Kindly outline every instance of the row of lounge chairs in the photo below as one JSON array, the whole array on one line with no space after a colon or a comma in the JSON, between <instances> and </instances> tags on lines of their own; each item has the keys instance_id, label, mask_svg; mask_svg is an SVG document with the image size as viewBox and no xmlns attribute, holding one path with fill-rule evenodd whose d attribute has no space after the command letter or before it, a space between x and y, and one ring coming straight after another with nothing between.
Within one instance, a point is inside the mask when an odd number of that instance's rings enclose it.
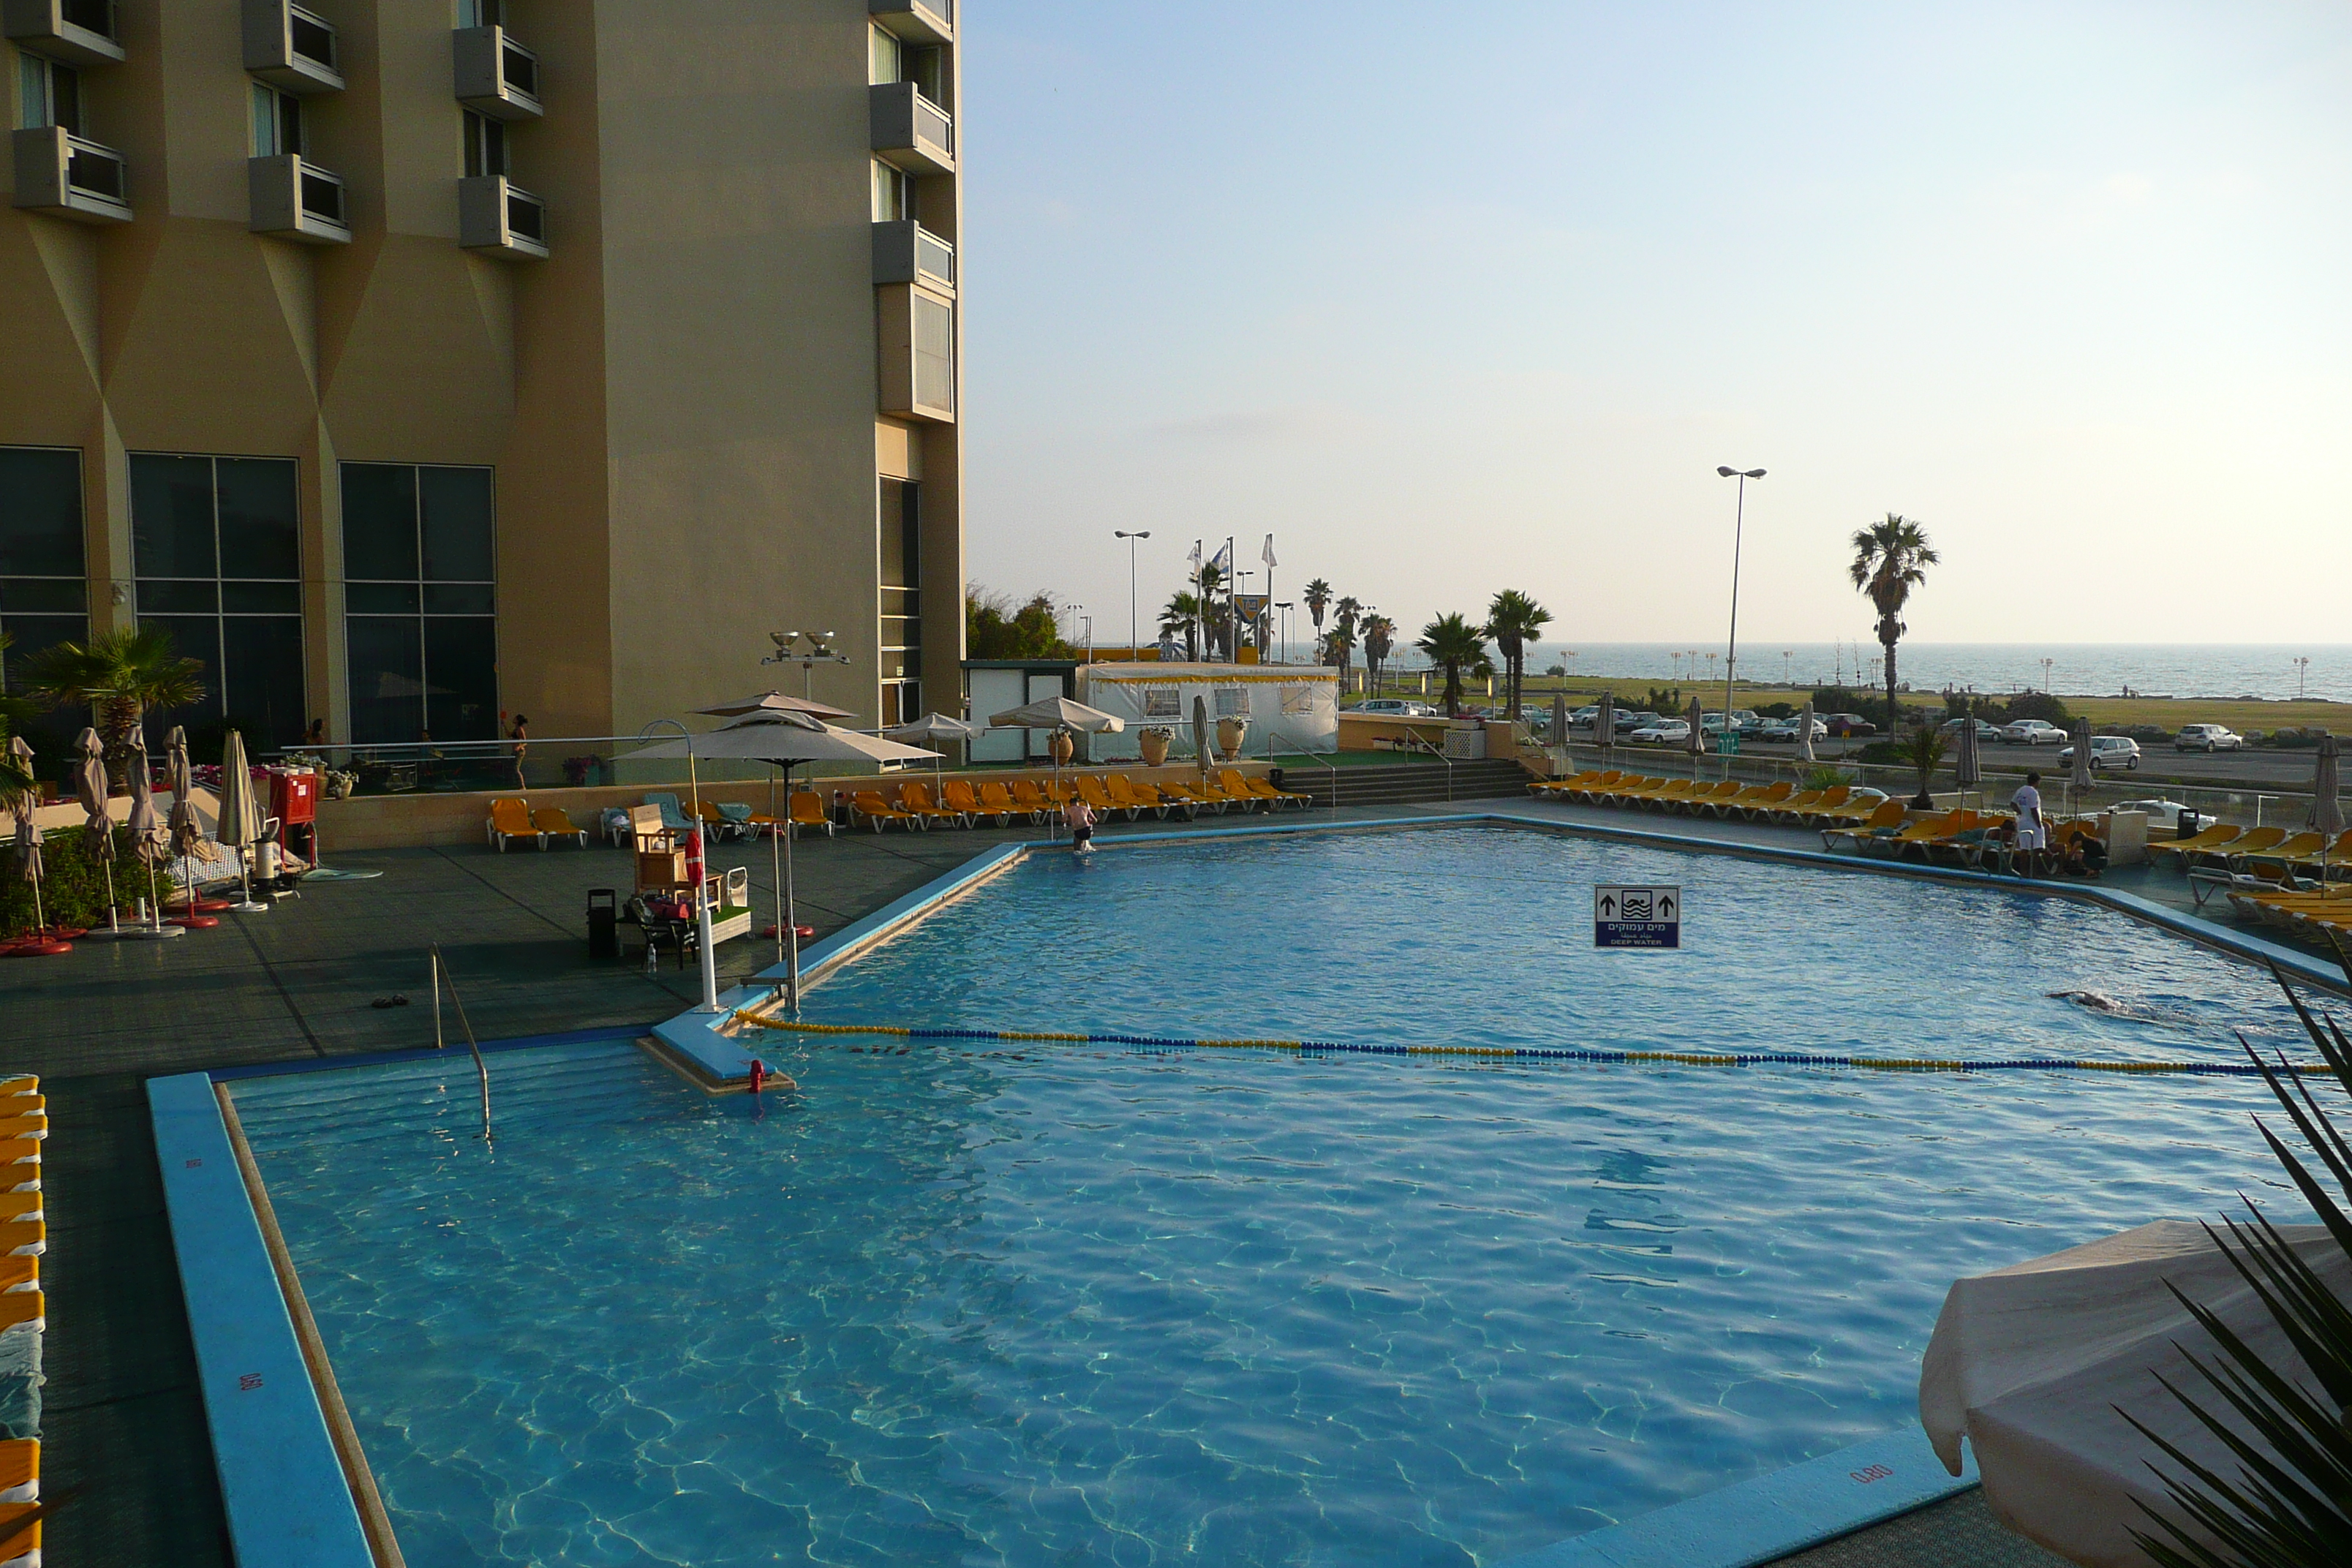
<instances>
[{"instance_id":1,"label":"row of lounge chairs","mask_svg":"<svg viewBox=\"0 0 2352 1568\"><path fill-rule=\"evenodd\" d=\"M899 782L895 802L877 790L855 792L850 798L850 822L879 831L893 826L910 830L941 825L962 827L1044 822L1057 816L1074 800L1086 802L1100 818L1135 820L1148 814L1162 819L1173 813L1191 818L1206 810L1223 814L1236 807L1244 812L1306 806L1311 798L1228 769L1189 784L1134 780L1124 773L1078 773L1045 780L988 781L948 780L940 784L936 800L928 783L914 778ZM798 800L816 803L816 795L795 797L794 825L803 825Z\"/></svg>"},{"instance_id":2,"label":"row of lounge chairs","mask_svg":"<svg viewBox=\"0 0 2352 1568\"><path fill-rule=\"evenodd\" d=\"M516 839L532 839L542 852L551 839L572 839L584 848L588 832L574 823L562 806L532 808L524 797L497 797L492 800L485 828L490 846L503 853L509 843Z\"/></svg>"},{"instance_id":3,"label":"row of lounge chairs","mask_svg":"<svg viewBox=\"0 0 2352 1568\"><path fill-rule=\"evenodd\" d=\"M2302 935L2352 944L2352 889L2303 884L2297 888L2235 888L2226 894L2234 910L2240 915Z\"/></svg>"},{"instance_id":4,"label":"row of lounge chairs","mask_svg":"<svg viewBox=\"0 0 2352 1568\"><path fill-rule=\"evenodd\" d=\"M1624 806L1683 814L1823 828L1851 826L1869 820L1891 805L1899 816L1902 808L1878 792L1843 785L1802 792L1790 782L1759 784L1652 777L1610 770L1593 770L1568 779L1530 783L1529 794L1536 798Z\"/></svg>"},{"instance_id":5,"label":"row of lounge chairs","mask_svg":"<svg viewBox=\"0 0 2352 1568\"><path fill-rule=\"evenodd\" d=\"M2186 839L2150 845L2151 857L2169 858L2183 869L2222 868L2236 876L2273 869L2285 878L2302 874L2352 877L2352 828L2333 837L2315 831L2271 826L2249 828L2218 823Z\"/></svg>"},{"instance_id":6,"label":"row of lounge chairs","mask_svg":"<svg viewBox=\"0 0 2352 1568\"><path fill-rule=\"evenodd\" d=\"M42 1150L48 1131L45 1100L37 1077L0 1078L0 1564L38 1563L41 1544L40 1425L41 1342L46 1325L40 1264L47 1247L42 1190Z\"/></svg>"}]
</instances>

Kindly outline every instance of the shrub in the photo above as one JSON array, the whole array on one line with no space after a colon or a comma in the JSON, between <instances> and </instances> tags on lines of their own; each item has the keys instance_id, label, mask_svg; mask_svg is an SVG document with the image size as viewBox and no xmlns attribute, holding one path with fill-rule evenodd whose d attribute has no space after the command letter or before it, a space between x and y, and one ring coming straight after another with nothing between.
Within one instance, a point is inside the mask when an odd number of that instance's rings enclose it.
<instances>
[{"instance_id":1,"label":"shrub","mask_svg":"<svg viewBox=\"0 0 2352 1568\"><path fill-rule=\"evenodd\" d=\"M85 828L74 827L47 833L42 848L44 873L40 892L41 908L49 923L92 927L105 923L107 909L104 867ZM13 850L0 852L0 939L26 933L33 927L35 903L32 887L23 879ZM128 915L148 890L147 868L130 849L128 836L120 830L111 835L116 849L113 876L117 909Z\"/></svg>"}]
</instances>

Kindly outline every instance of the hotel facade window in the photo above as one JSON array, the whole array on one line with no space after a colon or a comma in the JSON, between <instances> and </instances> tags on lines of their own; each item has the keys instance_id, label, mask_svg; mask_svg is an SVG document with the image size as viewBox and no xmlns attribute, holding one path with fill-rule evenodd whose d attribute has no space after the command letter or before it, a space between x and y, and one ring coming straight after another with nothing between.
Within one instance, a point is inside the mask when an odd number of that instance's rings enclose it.
<instances>
[{"instance_id":1,"label":"hotel facade window","mask_svg":"<svg viewBox=\"0 0 2352 1568\"><path fill-rule=\"evenodd\" d=\"M879 481L878 531L879 534L882 689L881 721L884 726L911 721L922 715L919 671L922 637L920 598L920 484L886 478Z\"/></svg>"},{"instance_id":2,"label":"hotel facade window","mask_svg":"<svg viewBox=\"0 0 2352 1568\"><path fill-rule=\"evenodd\" d=\"M169 630L178 651L204 664L205 700L172 717L191 728L222 721L241 731L256 748L298 744L307 724L297 463L292 459L134 453L130 456L136 612L140 626Z\"/></svg>"},{"instance_id":3,"label":"hotel facade window","mask_svg":"<svg viewBox=\"0 0 2352 1568\"><path fill-rule=\"evenodd\" d=\"M485 468L347 462L341 466L344 593L352 740L356 744L496 739L499 733L494 472Z\"/></svg>"},{"instance_id":4,"label":"hotel facade window","mask_svg":"<svg viewBox=\"0 0 2352 1568\"><path fill-rule=\"evenodd\" d=\"M84 642L89 633L80 452L74 448L0 447L0 631L11 640L6 654L5 688L13 692L21 689L16 670L26 655L60 642Z\"/></svg>"}]
</instances>

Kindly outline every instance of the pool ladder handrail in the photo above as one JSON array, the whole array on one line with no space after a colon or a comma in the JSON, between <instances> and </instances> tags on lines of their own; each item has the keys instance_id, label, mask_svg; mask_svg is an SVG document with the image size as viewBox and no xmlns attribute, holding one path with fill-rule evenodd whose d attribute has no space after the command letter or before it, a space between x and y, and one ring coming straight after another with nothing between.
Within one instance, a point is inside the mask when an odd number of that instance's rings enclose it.
<instances>
[{"instance_id":1,"label":"pool ladder handrail","mask_svg":"<svg viewBox=\"0 0 2352 1568\"><path fill-rule=\"evenodd\" d=\"M456 1007L478 1069L479 1088L483 1138L486 1143L492 1142L492 1132L489 1084L486 1065L459 996L436 944L429 946L432 969L432 991L435 1045L436 1050L446 1048L441 1011L441 992L446 984L452 1003Z\"/></svg>"},{"instance_id":2,"label":"pool ladder handrail","mask_svg":"<svg viewBox=\"0 0 2352 1568\"><path fill-rule=\"evenodd\" d=\"M1330 774L1331 794L1329 809L1336 812L1339 803L1339 770L1335 764L1322 757L1304 750L1303 744L1297 742L1277 728L1269 728L1267 732L1269 763L1278 753L1276 743L1279 742L1289 741L1294 744L1302 744L1297 754L1324 766Z\"/></svg>"}]
</instances>

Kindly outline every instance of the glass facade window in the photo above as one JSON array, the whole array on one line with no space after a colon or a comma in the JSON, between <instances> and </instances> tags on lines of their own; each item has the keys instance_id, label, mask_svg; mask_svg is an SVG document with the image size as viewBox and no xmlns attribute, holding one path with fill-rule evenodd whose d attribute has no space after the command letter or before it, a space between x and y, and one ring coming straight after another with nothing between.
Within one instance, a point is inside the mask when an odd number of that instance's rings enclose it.
<instances>
[{"instance_id":1,"label":"glass facade window","mask_svg":"<svg viewBox=\"0 0 2352 1568\"><path fill-rule=\"evenodd\" d=\"M506 176L511 173L504 122L467 110L464 113L464 165L467 177Z\"/></svg>"},{"instance_id":2,"label":"glass facade window","mask_svg":"<svg viewBox=\"0 0 2352 1568\"><path fill-rule=\"evenodd\" d=\"M11 692L21 689L16 671L24 657L60 642L85 642L89 634L80 452L74 448L0 447L0 630L11 640L0 678Z\"/></svg>"},{"instance_id":3,"label":"glass facade window","mask_svg":"<svg viewBox=\"0 0 2352 1568\"><path fill-rule=\"evenodd\" d=\"M352 739L355 744L494 740L499 734L493 470L488 468L348 462L341 466L345 597Z\"/></svg>"},{"instance_id":4,"label":"glass facade window","mask_svg":"<svg viewBox=\"0 0 2352 1568\"><path fill-rule=\"evenodd\" d=\"M307 152L301 99L257 82L252 85L252 139L255 156L301 155Z\"/></svg>"},{"instance_id":5,"label":"glass facade window","mask_svg":"<svg viewBox=\"0 0 2352 1568\"><path fill-rule=\"evenodd\" d=\"M75 69L27 51L18 51L20 126L27 130L57 126L75 134L83 134L79 75Z\"/></svg>"},{"instance_id":6,"label":"glass facade window","mask_svg":"<svg viewBox=\"0 0 2352 1568\"><path fill-rule=\"evenodd\" d=\"M129 456L138 624L170 631L178 651L203 663L207 693L202 703L172 716L191 728L220 722L237 729L257 748L299 744L307 726L297 463L292 459L137 454Z\"/></svg>"}]
</instances>

